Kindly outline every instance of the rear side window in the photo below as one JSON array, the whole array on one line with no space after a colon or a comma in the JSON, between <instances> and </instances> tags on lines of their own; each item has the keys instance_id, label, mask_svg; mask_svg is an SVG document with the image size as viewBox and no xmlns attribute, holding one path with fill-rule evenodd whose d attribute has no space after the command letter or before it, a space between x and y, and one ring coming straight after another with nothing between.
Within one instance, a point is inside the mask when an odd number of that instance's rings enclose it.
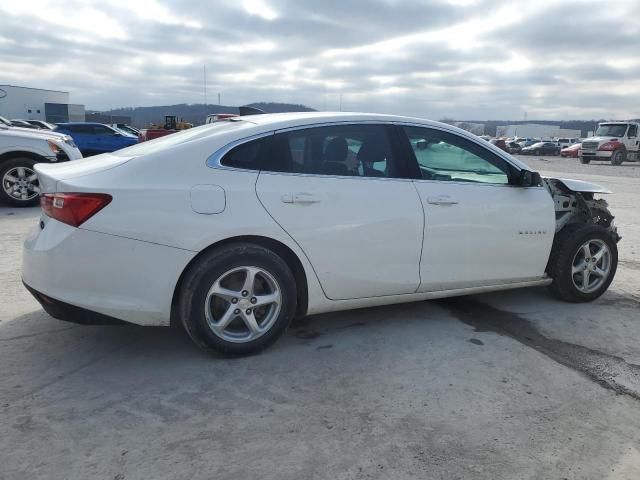
<instances>
[{"instance_id":1,"label":"rear side window","mask_svg":"<svg viewBox=\"0 0 640 480\"><path fill-rule=\"evenodd\" d=\"M315 127L276 134L273 139L267 162L262 169L277 172L342 176L377 177L399 178L399 171L396 159L393 154L387 127L383 125L366 125L351 124L322 127Z\"/></svg>"},{"instance_id":2,"label":"rear side window","mask_svg":"<svg viewBox=\"0 0 640 480\"><path fill-rule=\"evenodd\" d=\"M254 170L259 170L264 163L263 159L267 156L269 152L270 140L271 136L261 138L241 144L233 148L223 156L220 163L224 166L243 169Z\"/></svg>"}]
</instances>

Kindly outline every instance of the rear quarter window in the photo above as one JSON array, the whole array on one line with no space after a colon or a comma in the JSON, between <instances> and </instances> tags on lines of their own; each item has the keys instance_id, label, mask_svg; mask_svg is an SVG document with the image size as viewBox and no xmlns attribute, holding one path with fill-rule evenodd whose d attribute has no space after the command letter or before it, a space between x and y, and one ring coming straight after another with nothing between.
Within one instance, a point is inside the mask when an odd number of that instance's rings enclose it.
<instances>
[{"instance_id":1,"label":"rear quarter window","mask_svg":"<svg viewBox=\"0 0 640 480\"><path fill-rule=\"evenodd\" d=\"M242 169L253 170L260 170L269 152L270 142L270 136L257 139L248 141L233 148L223 156L220 162L223 166Z\"/></svg>"}]
</instances>

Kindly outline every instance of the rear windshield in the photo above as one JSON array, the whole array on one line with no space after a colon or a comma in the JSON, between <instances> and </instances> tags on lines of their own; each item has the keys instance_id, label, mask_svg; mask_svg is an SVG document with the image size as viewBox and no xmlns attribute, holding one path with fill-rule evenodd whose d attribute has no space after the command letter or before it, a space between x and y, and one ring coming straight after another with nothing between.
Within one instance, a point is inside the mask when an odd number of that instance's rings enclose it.
<instances>
[{"instance_id":1,"label":"rear windshield","mask_svg":"<svg viewBox=\"0 0 640 480\"><path fill-rule=\"evenodd\" d=\"M212 133L222 133L253 125L251 122L237 121L220 121L213 123L200 126L174 133L152 140L144 142L113 152L113 155L125 157L135 157L145 155L170 148L177 145L208 136Z\"/></svg>"}]
</instances>

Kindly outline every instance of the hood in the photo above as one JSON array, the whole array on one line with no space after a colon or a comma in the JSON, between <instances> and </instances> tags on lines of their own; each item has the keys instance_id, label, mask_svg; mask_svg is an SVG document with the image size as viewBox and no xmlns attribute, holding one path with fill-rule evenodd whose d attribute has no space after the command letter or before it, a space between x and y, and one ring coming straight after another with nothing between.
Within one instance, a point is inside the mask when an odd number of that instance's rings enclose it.
<instances>
[{"instance_id":1,"label":"hood","mask_svg":"<svg viewBox=\"0 0 640 480\"><path fill-rule=\"evenodd\" d=\"M619 141L619 137L609 136L604 136L606 137L601 136L597 136L595 137L590 137L583 140L583 144L585 142L592 142L605 143L610 141L614 138Z\"/></svg>"},{"instance_id":2,"label":"hood","mask_svg":"<svg viewBox=\"0 0 640 480\"><path fill-rule=\"evenodd\" d=\"M54 139L61 140L65 137L67 137L67 135L49 130L44 130L32 129L17 127L4 127L0 126L0 133L5 133L9 134L13 136L25 137L29 137L31 138L35 137L53 140Z\"/></svg>"},{"instance_id":3,"label":"hood","mask_svg":"<svg viewBox=\"0 0 640 480\"><path fill-rule=\"evenodd\" d=\"M549 177L543 177L551 180L555 180L559 182L568 189L575 192L586 193L593 193L610 194L613 192L600 185L584 181L572 179L557 178Z\"/></svg>"}]
</instances>

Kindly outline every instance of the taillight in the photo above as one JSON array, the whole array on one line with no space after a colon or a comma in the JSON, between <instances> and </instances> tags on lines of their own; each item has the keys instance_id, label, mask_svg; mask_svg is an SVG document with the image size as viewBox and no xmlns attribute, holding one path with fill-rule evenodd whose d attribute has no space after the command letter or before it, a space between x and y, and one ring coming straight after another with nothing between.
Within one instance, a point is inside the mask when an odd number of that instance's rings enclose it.
<instances>
[{"instance_id":1,"label":"taillight","mask_svg":"<svg viewBox=\"0 0 640 480\"><path fill-rule=\"evenodd\" d=\"M598 150L603 151L611 151L615 150L618 146L618 142L616 141L610 141L605 143L598 148Z\"/></svg>"},{"instance_id":2,"label":"taillight","mask_svg":"<svg viewBox=\"0 0 640 480\"><path fill-rule=\"evenodd\" d=\"M98 193L45 193L40 196L40 204L44 213L50 217L67 224L75 227L79 226L99 211L110 203L112 199L111 195Z\"/></svg>"}]
</instances>

